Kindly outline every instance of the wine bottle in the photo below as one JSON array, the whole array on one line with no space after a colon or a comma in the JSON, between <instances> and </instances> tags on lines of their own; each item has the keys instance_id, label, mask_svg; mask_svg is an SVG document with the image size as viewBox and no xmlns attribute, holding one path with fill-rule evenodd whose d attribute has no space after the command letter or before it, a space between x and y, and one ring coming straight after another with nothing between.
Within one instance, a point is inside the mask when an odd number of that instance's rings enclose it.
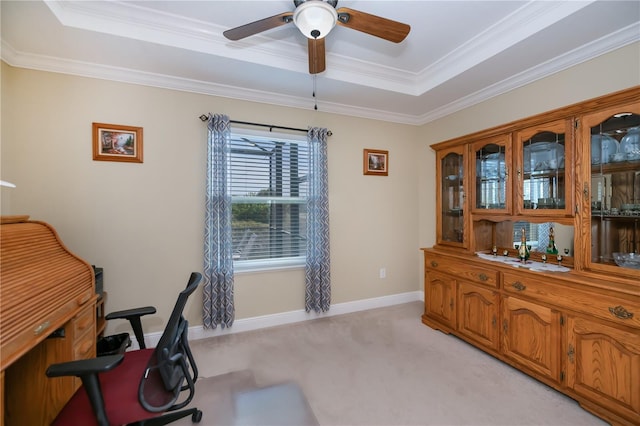
<instances>
[{"instance_id":1,"label":"wine bottle","mask_svg":"<svg viewBox=\"0 0 640 426\"><path fill-rule=\"evenodd\" d=\"M521 233L521 243L519 249L519 254L520 260L524 262L529 259L530 255L530 251L527 245L526 236L526 231L524 227L523 226Z\"/></svg>"},{"instance_id":2,"label":"wine bottle","mask_svg":"<svg viewBox=\"0 0 640 426\"><path fill-rule=\"evenodd\" d=\"M555 243L555 240L553 227L550 227L549 234L549 242L546 251L549 254L558 254L558 250Z\"/></svg>"}]
</instances>

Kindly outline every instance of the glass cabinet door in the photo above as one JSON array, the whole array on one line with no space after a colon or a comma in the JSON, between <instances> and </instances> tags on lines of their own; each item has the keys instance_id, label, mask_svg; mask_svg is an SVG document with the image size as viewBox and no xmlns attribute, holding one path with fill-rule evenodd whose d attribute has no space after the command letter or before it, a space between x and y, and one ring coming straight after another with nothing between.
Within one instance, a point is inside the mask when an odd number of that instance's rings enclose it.
<instances>
[{"instance_id":1,"label":"glass cabinet door","mask_svg":"<svg viewBox=\"0 0 640 426\"><path fill-rule=\"evenodd\" d=\"M438 153L437 166L439 170L437 174L441 179L438 190L438 199L440 203L440 208L438 216L437 214L438 243L448 245L466 247L466 228L464 218L466 200L465 196L464 183L465 168L464 161L464 147L458 147L450 150L446 150Z\"/></svg>"},{"instance_id":2,"label":"glass cabinet door","mask_svg":"<svg viewBox=\"0 0 640 426\"><path fill-rule=\"evenodd\" d=\"M511 140L509 136L501 136L478 142L472 145L472 171L475 181L475 189L472 193L472 202L474 213L503 213L511 211L511 196L512 190L509 181L509 175L511 156Z\"/></svg>"},{"instance_id":3,"label":"glass cabinet door","mask_svg":"<svg viewBox=\"0 0 640 426\"><path fill-rule=\"evenodd\" d=\"M590 236L590 244L586 244L588 252L586 263L591 269L615 269L614 273L619 273L640 276L640 104L637 103L592 114L584 117L581 127L583 145L589 154L590 164L585 164L586 170L584 187L586 216L584 234Z\"/></svg>"},{"instance_id":4,"label":"glass cabinet door","mask_svg":"<svg viewBox=\"0 0 640 426\"><path fill-rule=\"evenodd\" d=\"M572 215L571 205L572 193L569 181L572 162L572 150L570 144L571 133L570 128L571 124L570 120L561 120L556 122L517 132L515 149L516 167L516 212L520 214L533 215Z\"/></svg>"}]
</instances>

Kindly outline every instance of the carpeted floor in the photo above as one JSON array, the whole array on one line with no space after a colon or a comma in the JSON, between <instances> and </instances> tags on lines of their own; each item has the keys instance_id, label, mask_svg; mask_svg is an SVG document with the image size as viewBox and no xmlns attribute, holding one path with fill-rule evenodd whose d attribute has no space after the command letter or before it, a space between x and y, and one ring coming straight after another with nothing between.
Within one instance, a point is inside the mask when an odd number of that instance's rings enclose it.
<instances>
[{"instance_id":1,"label":"carpeted floor","mask_svg":"<svg viewBox=\"0 0 640 426\"><path fill-rule=\"evenodd\" d=\"M529 425L602 426L606 424L581 408L576 402L456 338L430 329L420 322L423 306L419 301L400 305L243 333L227 335L193 342L192 347L202 377L209 377L198 382L197 404L204 412L202 425L274 424L309 425L479 425L504 426ZM264 389L279 389L266 397ZM282 402L287 409L276 409ZM181 425L192 424L186 420Z\"/></svg>"}]
</instances>

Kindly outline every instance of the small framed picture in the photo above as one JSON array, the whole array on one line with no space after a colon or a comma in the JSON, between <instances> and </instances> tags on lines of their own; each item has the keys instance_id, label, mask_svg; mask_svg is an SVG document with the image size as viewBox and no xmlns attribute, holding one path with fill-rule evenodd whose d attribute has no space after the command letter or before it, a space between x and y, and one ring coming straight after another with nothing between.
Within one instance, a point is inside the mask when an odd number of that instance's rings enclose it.
<instances>
[{"instance_id":1,"label":"small framed picture","mask_svg":"<svg viewBox=\"0 0 640 426\"><path fill-rule=\"evenodd\" d=\"M93 160L104 161L134 162L139 163L143 163L143 131L142 127L138 127L100 123L93 123Z\"/></svg>"},{"instance_id":2,"label":"small framed picture","mask_svg":"<svg viewBox=\"0 0 640 426\"><path fill-rule=\"evenodd\" d=\"M382 150L364 149L364 156L363 161L364 175L373 175L388 176L388 168L389 156L388 151Z\"/></svg>"}]
</instances>

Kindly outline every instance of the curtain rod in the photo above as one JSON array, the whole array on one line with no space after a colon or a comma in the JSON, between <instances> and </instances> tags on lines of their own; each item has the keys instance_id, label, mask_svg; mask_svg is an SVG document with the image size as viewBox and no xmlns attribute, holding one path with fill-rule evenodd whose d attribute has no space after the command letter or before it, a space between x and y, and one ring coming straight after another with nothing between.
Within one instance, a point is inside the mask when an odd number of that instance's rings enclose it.
<instances>
[{"instance_id":1,"label":"curtain rod","mask_svg":"<svg viewBox=\"0 0 640 426\"><path fill-rule=\"evenodd\" d=\"M271 125L259 123L249 122L244 121L230 120L230 123L248 125L252 126L265 127L269 128L269 131L273 131L273 129L280 129L284 130L297 131L306 133L309 131L306 129L296 128ZM202 114L199 118L204 122L208 120L208 115ZM332 131L328 130L327 135L332 137Z\"/></svg>"}]
</instances>

